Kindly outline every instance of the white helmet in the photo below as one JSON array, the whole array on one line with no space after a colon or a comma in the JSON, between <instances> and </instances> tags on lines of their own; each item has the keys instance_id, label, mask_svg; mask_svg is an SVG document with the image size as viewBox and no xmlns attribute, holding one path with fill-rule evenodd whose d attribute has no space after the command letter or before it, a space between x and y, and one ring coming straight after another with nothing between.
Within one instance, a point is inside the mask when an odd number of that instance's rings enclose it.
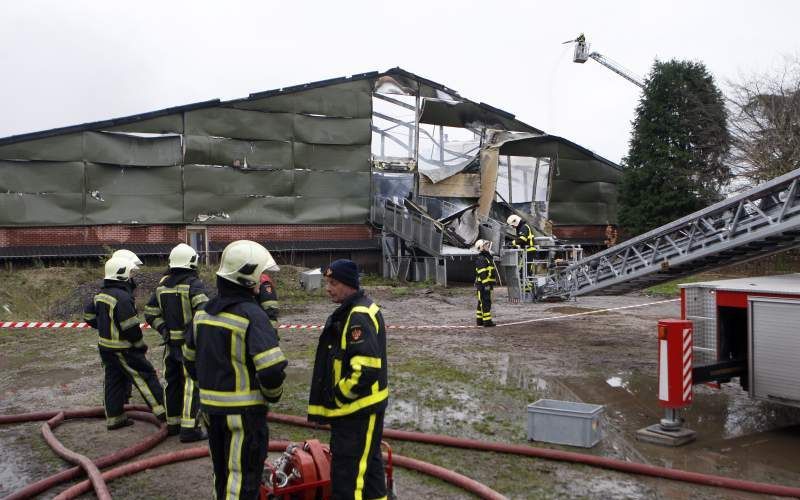
<instances>
[{"instance_id":1,"label":"white helmet","mask_svg":"<svg viewBox=\"0 0 800 500\"><path fill-rule=\"evenodd\" d=\"M492 242L493 241L488 240L478 239L474 244L474 249L480 252L480 251L484 251L491 252Z\"/></svg>"},{"instance_id":2,"label":"white helmet","mask_svg":"<svg viewBox=\"0 0 800 500\"><path fill-rule=\"evenodd\" d=\"M126 257L120 256L113 256L107 260L104 267L105 276L103 277L107 280L122 281L127 281L130 277L131 271L137 267L135 263Z\"/></svg>"},{"instance_id":3,"label":"white helmet","mask_svg":"<svg viewBox=\"0 0 800 500\"><path fill-rule=\"evenodd\" d=\"M111 258L120 257L124 258L128 260L134 264L137 268L143 264L142 262L135 253L129 250L125 249L119 249L112 254Z\"/></svg>"},{"instance_id":4,"label":"white helmet","mask_svg":"<svg viewBox=\"0 0 800 500\"><path fill-rule=\"evenodd\" d=\"M507 219L507 224L511 225L513 227L517 227L521 221L521 217L515 214L511 214Z\"/></svg>"},{"instance_id":5,"label":"white helmet","mask_svg":"<svg viewBox=\"0 0 800 500\"><path fill-rule=\"evenodd\" d=\"M192 247L184 243L180 243L171 250L169 257L169 268L197 269L198 261L198 254Z\"/></svg>"},{"instance_id":6,"label":"white helmet","mask_svg":"<svg viewBox=\"0 0 800 500\"><path fill-rule=\"evenodd\" d=\"M231 243L224 249L221 259L220 266L216 275L237 284L250 288L259 283L260 276L264 270L276 271L280 270L268 250L258 243L247 240L239 240Z\"/></svg>"}]
</instances>

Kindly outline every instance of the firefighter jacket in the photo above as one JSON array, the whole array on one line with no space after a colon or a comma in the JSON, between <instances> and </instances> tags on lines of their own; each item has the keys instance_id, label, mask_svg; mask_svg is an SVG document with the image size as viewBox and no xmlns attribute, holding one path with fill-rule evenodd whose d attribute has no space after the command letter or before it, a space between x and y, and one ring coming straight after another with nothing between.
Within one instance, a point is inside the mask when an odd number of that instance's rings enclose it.
<instances>
[{"instance_id":1,"label":"firefighter jacket","mask_svg":"<svg viewBox=\"0 0 800 500\"><path fill-rule=\"evenodd\" d=\"M278 297L275 287L270 278L266 275L262 275L262 282L260 283L258 301L267 314L273 327L277 327L278 313Z\"/></svg>"},{"instance_id":2,"label":"firefighter jacket","mask_svg":"<svg viewBox=\"0 0 800 500\"><path fill-rule=\"evenodd\" d=\"M160 333L165 342L172 341L183 341L185 328L192 319L194 312L201 308L209 299L205 292L205 288L196 271L187 269L171 269L161 279L145 308L145 318L148 324Z\"/></svg>"},{"instance_id":3,"label":"firefighter jacket","mask_svg":"<svg viewBox=\"0 0 800 500\"><path fill-rule=\"evenodd\" d=\"M134 283L111 280L104 280L102 288L86 306L84 310L84 321L98 330L98 346L102 349L120 350L134 348L145 348L139 323L139 319L136 311L133 293Z\"/></svg>"},{"instance_id":4,"label":"firefighter jacket","mask_svg":"<svg viewBox=\"0 0 800 500\"><path fill-rule=\"evenodd\" d=\"M529 224L525 222L521 222L516 229L516 237L512 242L512 246L519 248L524 248L528 252L536 252L535 241L535 235Z\"/></svg>"},{"instance_id":5,"label":"firefighter jacket","mask_svg":"<svg viewBox=\"0 0 800 500\"><path fill-rule=\"evenodd\" d=\"M333 419L381 412L386 408L388 397L388 377L386 351L386 331L384 321L379 307L360 290L341 304L327 320L318 344L310 391L308 413L308 420L323 423Z\"/></svg>"},{"instance_id":6,"label":"firefighter jacket","mask_svg":"<svg viewBox=\"0 0 800 500\"><path fill-rule=\"evenodd\" d=\"M185 366L191 378L198 383L201 407L208 413L225 414L243 413L247 410L266 411L266 404L277 402L282 395L287 361L278 344L277 334L270 324L267 316L250 290L218 277L217 283L219 294L205 305L205 309L196 312L186 332L186 338L182 350Z\"/></svg>"},{"instance_id":7,"label":"firefighter jacket","mask_svg":"<svg viewBox=\"0 0 800 500\"><path fill-rule=\"evenodd\" d=\"M488 287L492 288L495 283L495 270L494 261L491 254L486 251L481 251L475 261L475 283L478 288Z\"/></svg>"}]
</instances>

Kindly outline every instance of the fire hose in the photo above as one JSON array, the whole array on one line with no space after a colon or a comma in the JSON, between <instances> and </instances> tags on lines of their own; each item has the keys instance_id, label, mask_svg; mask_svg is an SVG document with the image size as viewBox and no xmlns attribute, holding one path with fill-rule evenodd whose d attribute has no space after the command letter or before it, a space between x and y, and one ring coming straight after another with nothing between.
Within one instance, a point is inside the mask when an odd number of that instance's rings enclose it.
<instances>
[{"instance_id":1,"label":"fire hose","mask_svg":"<svg viewBox=\"0 0 800 500\"><path fill-rule=\"evenodd\" d=\"M800 488L755 482L624 461L611 458L545 448L489 442L416 432L384 429L384 438L411 441L476 450L489 451L578 463L625 472L712 486L764 494L788 497L800 497ZM102 474L104 480L135 472L149 466L144 462L157 459L169 462L198 458L192 454L200 451L184 450L161 455L113 469ZM60 412L41 412L31 414L0 416L0 424L42 420L56 416ZM269 421L297 426L319 429L325 427L310 423L300 417L270 413ZM73 468L45 479L50 485L33 493L29 492L30 486L6 498L28 498L70 478L63 479L64 474L78 468ZM65 418L78 418L92 416L102 416L102 409L65 411ZM463 476L451 476L453 484L461 486L462 479L464 484L476 482ZM498 494L493 496L486 490L479 488L481 492L469 490L484 498L503 498ZM120 456L132 447L96 461L96 465L101 466L101 461ZM441 468L429 464L420 467L441 473ZM406 460L395 455L398 465L407 466L401 463ZM162 439L166 431L162 428L157 435ZM405 461L411 469L416 465L412 462ZM138 446L147 449L142 441ZM91 486L87 480L85 487ZM113 471L116 476L110 476Z\"/></svg>"},{"instance_id":2,"label":"fire hose","mask_svg":"<svg viewBox=\"0 0 800 500\"><path fill-rule=\"evenodd\" d=\"M124 476L159 466L208 456L209 452L207 447L203 446L166 453L129 463L101 473L98 469L109 466L142 453L165 439L167 430L153 415L134 410L146 410L147 407L130 405L125 408L130 411L129 415L133 418L150 422L160 427L158 432L135 445L102 458L93 463L86 457L66 449L53 435L51 429L58 426L64 419L95 417L103 417L104 413L102 408L80 410L50 411L11 415L0 415L0 424L22 423L50 419L41 428L46 441L59 455L70 461L80 463L81 467L72 468L31 484L7 496L4 500L31 498L59 484L79 476L82 466L87 472L91 479L80 482L57 495L54 499L61 500L72 499L94 488L98 498L105 499L111 498L105 482ZM482 498L492 500L506 499L506 497L479 482L453 471L419 460L394 454L391 459L399 466L430 475L448 482ZM289 443L285 441L270 441L269 451L282 451Z\"/></svg>"},{"instance_id":3,"label":"fire hose","mask_svg":"<svg viewBox=\"0 0 800 500\"><path fill-rule=\"evenodd\" d=\"M737 490L786 497L800 497L800 488L735 479L726 477L680 470L620 460L612 458L547 448L482 441L434 434L388 429L384 429L384 438L418 442L436 445L517 455L583 464L630 473ZM319 429L325 427L309 422L301 417L272 413L268 413L268 419L274 422Z\"/></svg>"}]
</instances>

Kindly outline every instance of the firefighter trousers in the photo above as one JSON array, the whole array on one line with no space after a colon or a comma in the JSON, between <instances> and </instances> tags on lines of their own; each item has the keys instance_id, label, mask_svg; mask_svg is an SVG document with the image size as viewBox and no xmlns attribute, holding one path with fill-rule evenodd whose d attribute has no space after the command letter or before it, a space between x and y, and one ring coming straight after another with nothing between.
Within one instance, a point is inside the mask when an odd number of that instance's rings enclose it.
<instances>
[{"instance_id":1,"label":"firefighter trousers","mask_svg":"<svg viewBox=\"0 0 800 500\"><path fill-rule=\"evenodd\" d=\"M385 499L387 495L385 473L381 453L384 412L356 417L348 417L338 418L331 421L330 447L332 455L331 472L332 500L364 500Z\"/></svg>"},{"instance_id":2,"label":"firefighter trousers","mask_svg":"<svg viewBox=\"0 0 800 500\"><path fill-rule=\"evenodd\" d=\"M479 286L477 290L477 300L476 319L483 323L492 320L491 308L492 304L492 290L486 286Z\"/></svg>"},{"instance_id":3,"label":"firefighter trousers","mask_svg":"<svg viewBox=\"0 0 800 500\"><path fill-rule=\"evenodd\" d=\"M196 428L199 424L197 417L199 409L199 400L198 389L187 373L183 365L183 358L181 348L184 341L170 341L165 345L164 356L164 374L166 383L164 390L168 425L180 425L182 430L191 430Z\"/></svg>"},{"instance_id":4,"label":"firefighter trousers","mask_svg":"<svg viewBox=\"0 0 800 500\"><path fill-rule=\"evenodd\" d=\"M212 456L215 498L219 500L228 499L236 499L255 500L259 498L259 488L264 469L264 462L266 458L269 435L266 418L267 408L260 407L254 411L248 411L238 414L218 414L212 413L207 415L209 449Z\"/></svg>"},{"instance_id":5,"label":"firefighter trousers","mask_svg":"<svg viewBox=\"0 0 800 500\"><path fill-rule=\"evenodd\" d=\"M124 408L130 384L136 387L148 405L156 416L162 416L166 413L163 404L163 390L158 380L155 370L145 355L145 351L141 349L108 349L100 348L99 352L105 373L104 378L104 404L107 426L113 426L127 419Z\"/></svg>"}]
</instances>

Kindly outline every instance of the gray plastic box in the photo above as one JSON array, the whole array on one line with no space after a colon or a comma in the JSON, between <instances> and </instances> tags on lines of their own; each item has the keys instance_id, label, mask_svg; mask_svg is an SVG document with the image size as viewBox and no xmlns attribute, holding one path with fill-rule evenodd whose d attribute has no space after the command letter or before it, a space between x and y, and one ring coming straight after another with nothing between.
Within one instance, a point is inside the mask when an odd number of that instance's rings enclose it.
<instances>
[{"instance_id":1,"label":"gray plastic box","mask_svg":"<svg viewBox=\"0 0 800 500\"><path fill-rule=\"evenodd\" d=\"M528 440L590 448L600 441L602 433L601 420L604 410L602 405L563 401L548 399L541 399L527 406L527 430Z\"/></svg>"}]
</instances>

